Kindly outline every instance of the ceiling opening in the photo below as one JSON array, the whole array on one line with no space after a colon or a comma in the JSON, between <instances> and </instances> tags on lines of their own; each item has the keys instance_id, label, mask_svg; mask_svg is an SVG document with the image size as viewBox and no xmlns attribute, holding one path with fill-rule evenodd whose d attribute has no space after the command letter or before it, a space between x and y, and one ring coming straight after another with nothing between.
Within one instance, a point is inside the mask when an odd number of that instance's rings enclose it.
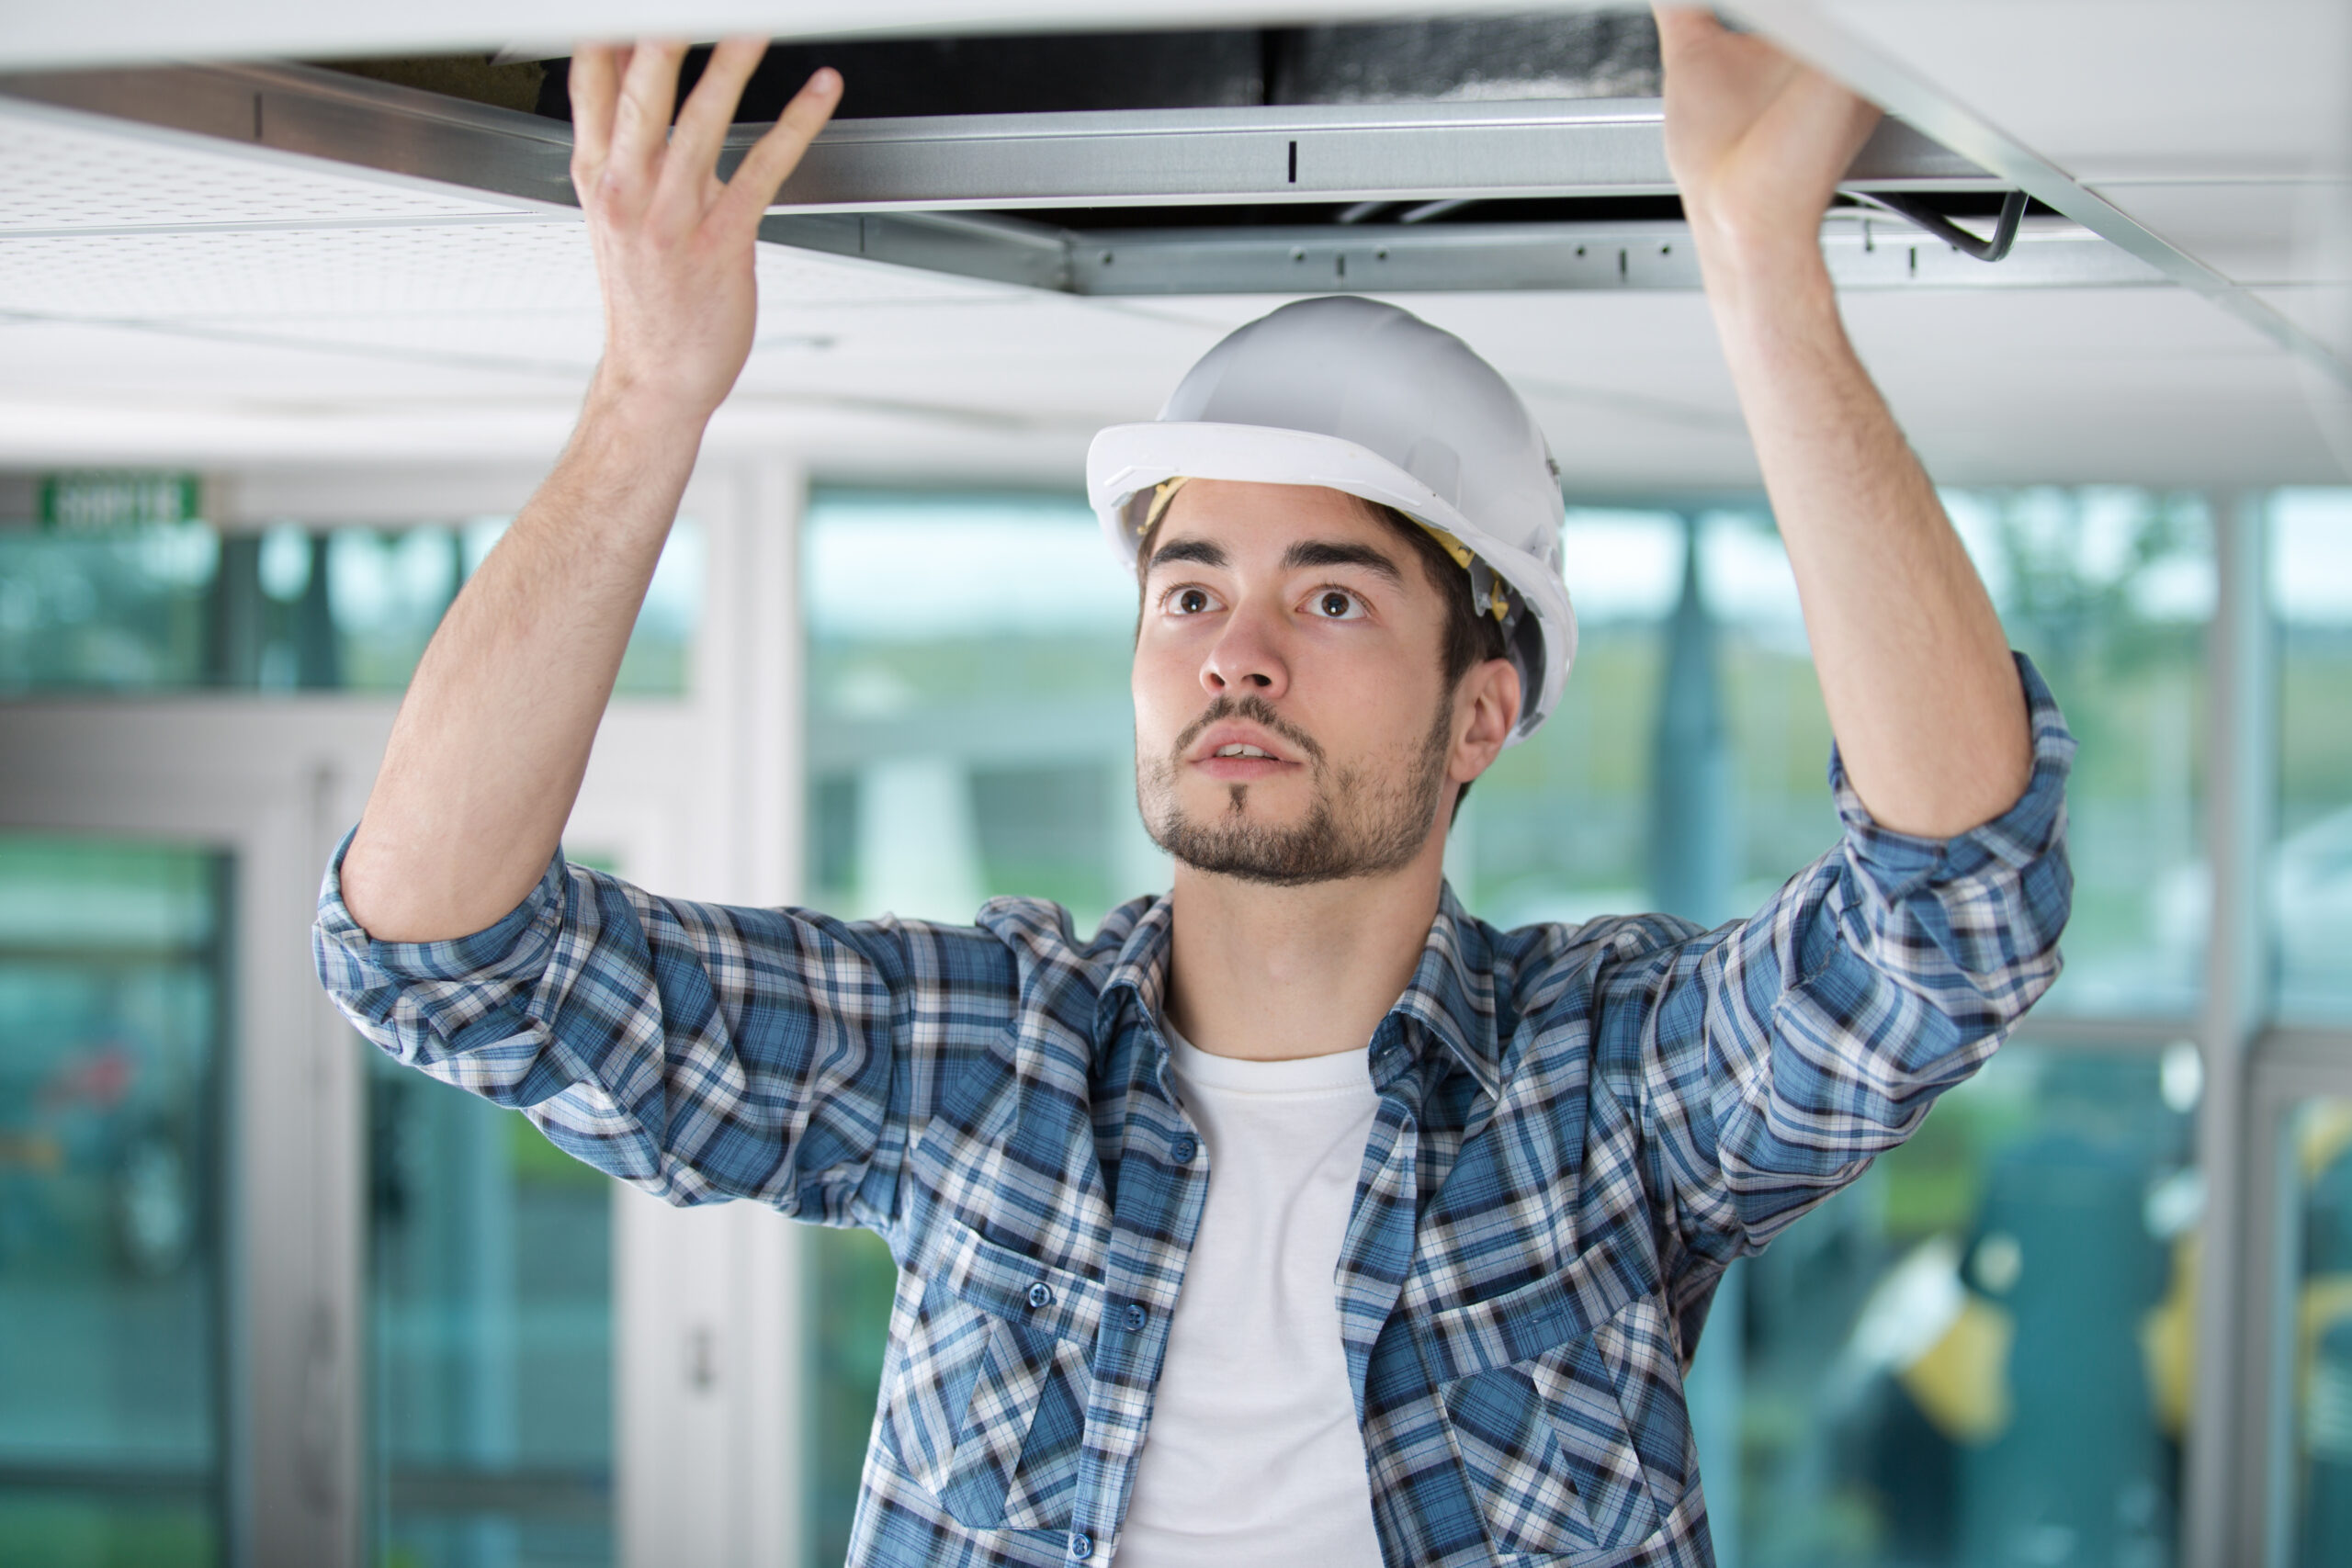
<instances>
[{"instance_id":1,"label":"ceiling opening","mask_svg":"<svg viewBox=\"0 0 2352 1568\"><path fill-rule=\"evenodd\" d=\"M1656 97L1661 71L1655 27L1646 8L1283 28L782 41L774 44L744 92L738 119L771 122L812 71L830 64L844 76L841 118L1315 105ZM479 55L391 61L327 62L335 69L569 120L568 60L488 62ZM684 80L697 80L708 51L689 52Z\"/></svg>"}]
</instances>

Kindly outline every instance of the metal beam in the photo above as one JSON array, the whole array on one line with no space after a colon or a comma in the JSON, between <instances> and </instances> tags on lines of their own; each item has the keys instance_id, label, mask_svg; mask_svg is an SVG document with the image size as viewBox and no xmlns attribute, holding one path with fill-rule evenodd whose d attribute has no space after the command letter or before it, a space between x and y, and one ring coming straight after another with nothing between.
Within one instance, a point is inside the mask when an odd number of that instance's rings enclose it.
<instances>
[{"instance_id":1,"label":"metal beam","mask_svg":"<svg viewBox=\"0 0 2352 1568\"><path fill-rule=\"evenodd\" d=\"M985 209L1420 200L1566 195L1634 197L1670 193L1657 100L1588 100L944 117L841 122L820 138L761 232L768 242L1045 289L1104 296L1366 290L1695 290L1701 283L1679 222L1402 222L1246 227L1074 229ZM571 209L570 127L557 121L308 66L180 67L0 77L0 96L159 130L233 142L262 157L319 158L452 187L506 203L468 221L560 220ZM1981 265L1884 213L1839 212L1824 241L1842 288L2117 287L2160 282L2163 273L2070 223L2030 222L2008 260ZM1992 177L1901 124L1889 121L1856 163L1851 188L1908 191L1998 188ZM759 129L743 127L731 135L736 157Z\"/></svg>"},{"instance_id":2,"label":"metal beam","mask_svg":"<svg viewBox=\"0 0 2352 1568\"><path fill-rule=\"evenodd\" d=\"M2260 497L2243 493L2216 498L2213 510L2218 586L2216 613L2208 633L2206 840L2212 880L2204 1010L2199 1030L2205 1084L2199 1119L2198 1159L2208 1190L2199 1266L2191 1418L2184 1461L2180 1562L2188 1568L2216 1568L2258 1561L2258 1477L2246 1470L2263 1369L2251 1326L2268 1320L2273 1310L2248 1272L2249 1192L2256 1188L2249 1153L2253 1049L2269 1003L2269 907L2263 873L2272 840L2269 812L2276 787L2274 636L2267 596L2267 519Z\"/></svg>"},{"instance_id":3,"label":"metal beam","mask_svg":"<svg viewBox=\"0 0 2352 1568\"><path fill-rule=\"evenodd\" d=\"M1551 223L1093 231L1073 237L1070 289L1096 295L1268 293L1355 289L1387 293L1454 290L1698 290L1702 285L1685 224L1667 223ZM2168 281L2154 269L2071 223L2039 228L1997 265L1980 263L1897 220L1835 227L1823 241L1833 276L1841 289L2156 286Z\"/></svg>"},{"instance_id":4,"label":"metal beam","mask_svg":"<svg viewBox=\"0 0 2352 1568\"><path fill-rule=\"evenodd\" d=\"M1680 221L1307 225L1072 231L988 213L899 213L786 215L766 220L761 236L775 243L1090 296L1265 294L1359 290L1390 293L1452 291L1693 291L1702 287L1686 228ZM1894 218L1853 213L1829 227L1823 243L1834 279L1845 290L2104 288L2167 285L2164 274L2077 226L2061 220L2030 222L2006 260L1987 265Z\"/></svg>"},{"instance_id":5,"label":"metal beam","mask_svg":"<svg viewBox=\"0 0 2352 1568\"><path fill-rule=\"evenodd\" d=\"M839 122L820 137L780 194L775 211L928 209L1528 197L1671 195L1675 187L1664 156L1662 102L1654 98L1272 107L915 118ZM1887 121L1858 158L1848 183L1855 189L1977 190L1999 188L1991 176L1897 121ZM764 127L740 127L729 137L729 156L739 156Z\"/></svg>"},{"instance_id":6,"label":"metal beam","mask_svg":"<svg viewBox=\"0 0 2352 1568\"><path fill-rule=\"evenodd\" d=\"M1698 290L1698 263L1684 223L1297 223L1261 228L1120 228L1077 231L967 210L778 216L759 226L763 241L1074 294L1312 294L1352 288L1393 294L1521 289L1670 291ZM2163 273L2074 223L2038 220L2024 227L2007 260L1987 265L1890 216L1843 214L1822 240L1838 289L2104 289L2169 285Z\"/></svg>"},{"instance_id":7,"label":"metal beam","mask_svg":"<svg viewBox=\"0 0 2352 1568\"><path fill-rule=\"evenodd\" d=\"M812 146L774 210L792 213L1530 196L1670 194L1658 99L1290 107L913 118L836 122ZM0 76L0 94L548 204L570 206L570 127L560 122L309 66L186 66ZM1855 189L1970 190L1999 188L1992 176L1905 126L1889 121L1864 150L1849 182ZM743 125L729 134L726 167L766 128Z\"/></svg>"}]
</instances>

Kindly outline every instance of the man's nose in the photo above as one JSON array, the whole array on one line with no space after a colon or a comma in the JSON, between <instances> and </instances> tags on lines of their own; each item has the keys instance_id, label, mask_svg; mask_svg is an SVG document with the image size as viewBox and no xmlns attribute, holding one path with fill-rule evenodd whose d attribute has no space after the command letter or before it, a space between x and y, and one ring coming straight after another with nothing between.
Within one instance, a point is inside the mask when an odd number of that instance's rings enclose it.
<instances>
[{"instance_id":1,"label":"man's nose","mask_svg":"<svg viewBox=\"0 0 2352 1568\"><path fill-rule=\"evenodd\" d=\"M1277 645L1276 630L1262 614L1244 605L1229 616L1222 634L1211 648L1201 670L1204 687L1213 696L1255 694L1271 700L1279 698L1287 688L1287 669Z\"/></svg>"}]
</instances>

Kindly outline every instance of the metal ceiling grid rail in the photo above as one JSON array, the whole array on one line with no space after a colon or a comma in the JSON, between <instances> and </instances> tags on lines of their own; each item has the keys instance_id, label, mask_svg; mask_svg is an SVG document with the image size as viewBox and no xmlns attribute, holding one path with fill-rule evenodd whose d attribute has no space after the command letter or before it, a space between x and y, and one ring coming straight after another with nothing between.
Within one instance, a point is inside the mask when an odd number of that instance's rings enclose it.
<instances>
[{"instance_id":1,"label":"metal ceiling grid rail","mask_svg":"<svg viewBox=\"0 0 2352 1568\"><path fill-rule=\"evenodd\" d=\"M1602 221L1284 224L1248 227L1069 229L1045 220L1055 209L1670 196L1658 100L1622 98L1292 106L922 117L836 122L815 143L762 230L771 243L1036 288L1093 295L1452 289L1696 289L1699 278L1678 222ZM556 217L575 205L569 181L570 128L559 121L315 67L209 65L0 76L0 96L511 198L516 219ZM2010 261L1986 267L1883 215L1857 227L1832 225L1825 243L1841 285L1851 288L2109 287L2158 281L2155 271L2071 225L2032 225ZM1887 121L1859 158L1847 187L1859 192L1997 192L2004 183L1900 122ZM763 128L742 125L729 136L730 164Z\"/></svg>"},{"instance_id":2,"label":"metal ceiling grid rail","mask_svg":"<svg viewBox=\"0 0 2352 1568\"><path fill-rule=\"evenodd\" d=\"M1672 195L1675 187L1664 156L1662 103L1652 98L1283 106L909 118L839 122L820 137L783 190L775 211L1121 205L1572 196ZM1916 191L1999 190L1998 181L1898 121L1886 121L1857 159L1848 185ZM764 127L737 127L728 143L737 156Z\"/></svg>"},{"instance_id":3,"label":"metal ceiling grid rail","mask_svg":"<svg viewBox=\"0 0 2352 1568\"><path fill-rule=\"evenodd\" d=\"M772 210L788 212L1221 202L1671 194L1657 99L1323 105L927 117L837 121L817 140ZM558 121L306 65L161 67L137 70L0 75L0 94L569 207L570 128ZM1848 186L1919 191L1999 191L2001 182L1906 126L1889 120L1862 150ZM766 127L737 126L729 136L721 167L728 168Z\"/></svg>"}]
</instances>

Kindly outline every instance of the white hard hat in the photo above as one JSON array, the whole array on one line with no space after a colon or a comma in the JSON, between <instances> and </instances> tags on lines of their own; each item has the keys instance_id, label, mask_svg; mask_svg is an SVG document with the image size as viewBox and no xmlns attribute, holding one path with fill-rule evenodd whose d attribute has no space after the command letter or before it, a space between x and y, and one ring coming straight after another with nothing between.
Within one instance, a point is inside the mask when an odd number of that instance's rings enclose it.
<instances>
[{"instance_id":1,"label":"white hard hat","mask_svg":"<svg viewBox=\"0 0 2352 1568\"><path fill-rule=\"evenodd\" d=\"M1576 626L1560 564L1563 502L1556 468L1539 427L1504 378L1459 339L1396 307L1355 296L1296 300L1230 333L1193 367L1153 423L1108 426L1093 438L1087 462L1090 500L1114 547L1133 565L1159 486L1187 477L1328 487L1394 508L1437 535L1468 568L1476 603L1499 606L1509 651L1521 676L1522 710L1510 740L1530 736L1557 704L1576 645Z\"/></svg>"}]
</instances>

